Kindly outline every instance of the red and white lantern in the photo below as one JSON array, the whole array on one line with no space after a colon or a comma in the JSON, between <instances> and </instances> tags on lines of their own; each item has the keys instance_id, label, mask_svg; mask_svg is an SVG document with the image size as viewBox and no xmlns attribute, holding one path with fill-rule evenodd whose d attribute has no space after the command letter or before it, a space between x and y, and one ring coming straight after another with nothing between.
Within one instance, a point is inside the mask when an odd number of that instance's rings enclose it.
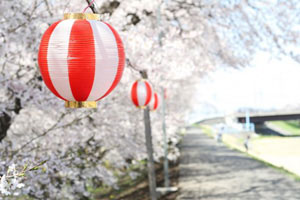
<instances>
[{"instance_id":1,"label":"red and white lantern","mask_svg":"<svg viewBox=\"0 0 300 200\"><path fill-rule=\"evenodd\" d=\"M152 88L150 84L147 80L141 79L143 80L138 80L134 82L131 88L131 99L134 105L139 108L146 108L146 107L150 102L151 98L153 94Z\"/></svg>"},{"instance_id":2,"label":"red and white lantern","mask_svg":"<svg viewBox=\"0 0 300 200\"><path fill-rule=\"evenodd\" d=\"M157 110L157 107L158 109L160 103L160 99L157 93L155 92L152 98L151 99L151 100L148 106L149 106L150 110L153 111Z\"/></svg>"},{"instance_id":3,"label":"red and white lantern","mask_svg":"<svg viewBox=\"0 0 300 200\"><path fill-rule=\"evenodd\" d=\"M47 87L58 97L66 101L66 107L97 107L96 102L106 96L116 87L120 80L124 69L125 55L123 45L120 37L116 31L109 24L99 21L99 15L87 13L69 13L64 15L64 19L54 23L47 29L42 38L40 45L38 57L38 62L43 79Z\"/></svg>"}]
</instances>

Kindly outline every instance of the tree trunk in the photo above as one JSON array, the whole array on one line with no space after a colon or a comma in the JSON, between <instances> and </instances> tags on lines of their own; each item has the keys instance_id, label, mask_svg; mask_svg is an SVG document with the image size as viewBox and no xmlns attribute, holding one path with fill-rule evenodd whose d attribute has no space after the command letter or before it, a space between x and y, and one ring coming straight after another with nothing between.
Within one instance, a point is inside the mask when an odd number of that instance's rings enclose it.
<instances>
[{"instance_id":1,"label":"tree trunk","mask_svg":"<svg viewBox=\"0 0 300 200\"><path fill-rule=\"evenodd\" d=\"M7 133L8 130L12 122L12 120L10 116L8 114L4 113L0 116L0 142L6 137ZM22 108L21 105L21 100L18 98L16 98L15 101L15 107L13 111L17 114L19 113Z\"/></svg>"}]
</instances>

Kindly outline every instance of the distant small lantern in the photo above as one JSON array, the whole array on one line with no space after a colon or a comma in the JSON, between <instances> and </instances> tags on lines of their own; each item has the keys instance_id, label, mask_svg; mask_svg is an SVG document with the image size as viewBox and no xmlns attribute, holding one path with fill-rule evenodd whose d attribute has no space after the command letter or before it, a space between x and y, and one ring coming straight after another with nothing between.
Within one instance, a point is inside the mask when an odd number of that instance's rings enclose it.
<instances>
[{"instance_id":1,"label":"distant small lantern","mask_svg":"<svg viewBox=\"0 0 300 200\"><path fill-rule=\"evenodd\" d=\"M38 57L38 62L43 79L47 87L58 97L66 101L65 106L73 108L86 107L97 107L96 101L100 100L106 96L116 87L120 80L124 69L125 55L123 45L120 37L116 31L109 24L99 21L100 15L88 13L68 13L64 15L64 19L54 23L47 29L42 38L40 45Z\"/></svg>"},{"instance_id":2,"label":"distant small lantern","mask_svg":"<svg viewBox=\"0 0 300 200\"><path fill-rule=\"evenodd\" d=\"M152 98L151 99L151 100L148 106L149 106L150 110L153 111L157 110L158 106L159 108L160 100L158 94L155 92Z\"/></svg>"},{"instance_id":3,"label":"distant small lantern","mask_svg":"<svg viewBox=\"0 0 300 200\"><path fill-rule=\"evenodd\" d=\"M142 80L138 80L134 82L131 88L131 99L133 103L136 107L144 109L149 104L153 93L152 88L150 84L147 80L143 79Z\"/></svg>"}]
</instances>

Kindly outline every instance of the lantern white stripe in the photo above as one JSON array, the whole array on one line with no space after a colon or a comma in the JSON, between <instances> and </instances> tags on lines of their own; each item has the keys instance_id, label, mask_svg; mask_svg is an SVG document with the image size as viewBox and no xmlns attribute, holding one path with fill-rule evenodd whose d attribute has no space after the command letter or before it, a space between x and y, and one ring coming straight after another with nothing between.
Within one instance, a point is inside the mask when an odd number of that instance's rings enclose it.
<instances>
[{"instance_id":1,"label":"lantern white stripe","mask_svg":"<svg viewBox=\"0 0 300 200\"><path fill-rule=\"evenodd\" d=\"M137 89L138 105L140 106L144 106L146 102L147 94L147 90L146 85L144 81L138 81Z\"/></svg>"},{"instance_id":2,"label":"lantern white stripe","mask_svg":"<svg viewBox=\"0 0 300 200\"><path fill-rule=\"evenodd\" d=\"M93 20L89 20L93 31L95 48L95 77L92 89L89 96L87 100L92 101L96 100L103 96L110 88L113 83L117 73L119 60L118 49L116 39L113 33L109 27L104 23L97 21Z\"/></svg>"},{"instance_id":3,"label":"lantern white stripe","mask_svg":"<svg viewBox=\"0 0 300 200\"><path fill-rule=\"evenodd\" d=\"M57 25L50 36L48 48L47 59L48 67L50 78L56 90L62 97L71 101L75 100L71 90L69 79L68 64L69 39L73 24L74 24L75 20L71 19L69 20L64 20Z\"/></svg>"}]
</instances>

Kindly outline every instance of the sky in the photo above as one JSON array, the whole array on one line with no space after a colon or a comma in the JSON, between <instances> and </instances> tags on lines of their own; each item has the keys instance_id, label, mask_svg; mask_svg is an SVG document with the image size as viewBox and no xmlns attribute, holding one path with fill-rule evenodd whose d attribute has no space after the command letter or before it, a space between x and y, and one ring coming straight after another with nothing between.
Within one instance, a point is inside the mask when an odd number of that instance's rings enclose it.
<instances>
[{"instance_id":1,"label":"sky","mask_svg":"<svg viewBox=\"0 0 300 200\"><path fill-rule=\"evenodd\" d=\"M257 112L282 111L294 111L298 108L300 108L300 64L288 57L274 58L268 53L261 52L257 54L249 67L238 69L231 69L225 68L212 72L199 83L195 92L195 100L193 109L190 117L199 119L211 116L231 114L249 107Z\"/></svg>"}]
</instances>

